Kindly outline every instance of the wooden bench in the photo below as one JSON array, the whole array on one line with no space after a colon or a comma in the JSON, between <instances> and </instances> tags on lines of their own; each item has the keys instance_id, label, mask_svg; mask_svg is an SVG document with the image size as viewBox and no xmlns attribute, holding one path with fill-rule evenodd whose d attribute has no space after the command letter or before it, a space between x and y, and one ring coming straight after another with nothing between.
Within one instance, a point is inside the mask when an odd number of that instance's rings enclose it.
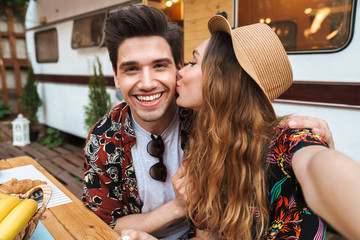
<instances>
[{"instance_id":1,"label":"wooden bench","mask_svg":"<svg viewBox=\"0 0 360 240\"><path fill-rule=\"evenodd\" d=\"M11 141L12 139L12 131L7 125L12 123L8 122L5 122L0 124L0 137L1 141Z\"/></svg>"}]
</instances>

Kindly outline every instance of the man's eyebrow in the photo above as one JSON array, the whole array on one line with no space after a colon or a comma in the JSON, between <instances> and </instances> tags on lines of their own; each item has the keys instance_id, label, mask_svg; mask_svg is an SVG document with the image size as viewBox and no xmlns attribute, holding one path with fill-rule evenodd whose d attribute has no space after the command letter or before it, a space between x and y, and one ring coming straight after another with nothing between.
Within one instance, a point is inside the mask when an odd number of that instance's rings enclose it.
<instances>
[{"instance_id":1,"label":"man's eyebrow","mask_svg":"<svg viewBox=\"0 0 360 240\"><path fill-rule=\"evenodd\" d=\"M174 63L173 62L171 59L167 58L159 58L161 59L157 59L153 61L153 63L157 63L166 62L170 64Z\"/></svg>"},{"instance_id":2,"label":"man's eyebrow","mask_svg":"<svg viewBox=\"0 0 360 240\"><path fill-rule=\"evenodd\" d=\"M136 61L125 61L127 62L123 62L119 65L119 69L122 69L128 66L130 66L138 64L138 62ZM154 59L153 63L157 63L166 62L170 64L174 63L173 62L170 58L160 58L155 60Z\"/></svg>"},{"instance_id":3,"label":"man's eyebrow","mask_svg":"<svg viewBox=\"0 0 360 240\"><path fill-rule=\"evenodd\" d=\"M122 62L119 67L119 69L122 69L126 67L127 66L135 65L138 63L135 61L129 61L125 62Z\"/></svg>"}]
</instances>

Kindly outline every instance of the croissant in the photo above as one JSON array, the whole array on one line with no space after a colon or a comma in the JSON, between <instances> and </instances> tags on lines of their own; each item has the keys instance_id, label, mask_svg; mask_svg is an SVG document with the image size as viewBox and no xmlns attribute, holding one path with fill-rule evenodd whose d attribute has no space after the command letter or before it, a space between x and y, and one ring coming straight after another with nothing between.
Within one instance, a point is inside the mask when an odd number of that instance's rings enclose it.
<instances>
[{"instance_id":1,"label":"croissant","mask_svg":"<svg viewBox=\"0 0 360 240\"><path fill-rule=\"evenodd\" d=\"M23 194L25 193L32 188L39 185L43 184L47 184L45 181L37 180L26 179L22 180L18 180L14 178L13 177L10 181L3 183L0 187L0 193L7 194Z\"/></svg>"}]
</instances>

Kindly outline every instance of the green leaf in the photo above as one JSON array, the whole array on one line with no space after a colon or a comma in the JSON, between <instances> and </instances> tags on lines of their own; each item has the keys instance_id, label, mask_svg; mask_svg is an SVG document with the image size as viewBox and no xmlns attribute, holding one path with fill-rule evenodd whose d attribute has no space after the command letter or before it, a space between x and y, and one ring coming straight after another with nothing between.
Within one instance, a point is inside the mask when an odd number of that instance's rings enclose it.
<instances>
[{"instance_id":1,"label":"green leaf","mask_svg":"<svg viewBox=\"0 0 360 240\"><path fill-rule=\"evenodd\" d=\"M102 71L102 67L99 59L97 56L97 69L95 63L93 66L93 70L94 74L91 78L90 76L88 88L89 87L88 99L89 97L89 105L84 107L85 113L85 118L84 122L87 129L88 130L100 119L109 111L112 105L110 95L107 93L106 88L107 83Z\"/></svg>"},{"instance_id":2,"label":"green leaf","mask_svg":"<svg viewBox=\"0 0 360 240\"><path fill-rule=\"evenodd\" d=\"M61 145L63 141L61 137L60 131L54 128L49 127L46 132L47 135L38 141L45 145L49 148L52 148L57 147Z\"/></svg>"},{"instance_id":3,"label":"green leaf","mask_svg":"<svg viewBox=\"0 0 360 240\"><path fill-rule=\"evenodd\" d=\"M11 106L9 105L1 104L0 107L0 119L6 116L11 114L11 111L10 110Z\"/></svg>"},{"instance_id":4,"label":"green leaf","mask_svg":"<svg viewBox=\"0 0 360 240\"><path fill-rule=\"evenodd\" d=\"M23 93L21 97L21 104L26 116L32 125L37 125L38 121L37 112L40 106L42 106L42 101L37 91L37 84L35 81L35 77L31 63L30 61L29 63L27 81L23 89Z\"/></svg>"},{"instance_id":5,"label":"green leaf","mask_svg":"<svg viewBox=\"0 0 360 240\"><path fill-rule=\"evenodd\" d=\"M26 6L28 4L29 0L0 0L0 4L2 5L11 6Z\"/></svg>"}]
</instances>

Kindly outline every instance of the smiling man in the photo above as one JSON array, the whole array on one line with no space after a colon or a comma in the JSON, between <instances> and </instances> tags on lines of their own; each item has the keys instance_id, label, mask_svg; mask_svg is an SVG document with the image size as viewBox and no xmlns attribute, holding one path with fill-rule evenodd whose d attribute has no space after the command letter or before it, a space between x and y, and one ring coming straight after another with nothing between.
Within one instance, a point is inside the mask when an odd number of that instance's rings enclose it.
<instances>
[{"instance_id":1,"label":"smiling man","mask_svg":"<svg viewBox=\"0 0 360 240\"><path fill-rule=\"evenodd\" d=\"M137 6L115 12L108 18L105 29L106 43L113 68L115 87L120 89L125 101L116 106L97 123L93 127L90 132L84 149L85 159L85 169L84 190L82 199L85 205L112 227L119 233L125 228L133 228L150 233L159 238L166 239L177 239L186 238L189 230L189 226L185 218L185 202L181 195L175 193L173 185L177 186L181 180L175 175L181 164L181 159L183 154L182 145L186 140L189 128L189 111L178 109L175 102L175 92L177 71L181 66L181 30L177 24L169 22L167 18L160 10L145 6Z\"/></svg>"}]
</instances>

